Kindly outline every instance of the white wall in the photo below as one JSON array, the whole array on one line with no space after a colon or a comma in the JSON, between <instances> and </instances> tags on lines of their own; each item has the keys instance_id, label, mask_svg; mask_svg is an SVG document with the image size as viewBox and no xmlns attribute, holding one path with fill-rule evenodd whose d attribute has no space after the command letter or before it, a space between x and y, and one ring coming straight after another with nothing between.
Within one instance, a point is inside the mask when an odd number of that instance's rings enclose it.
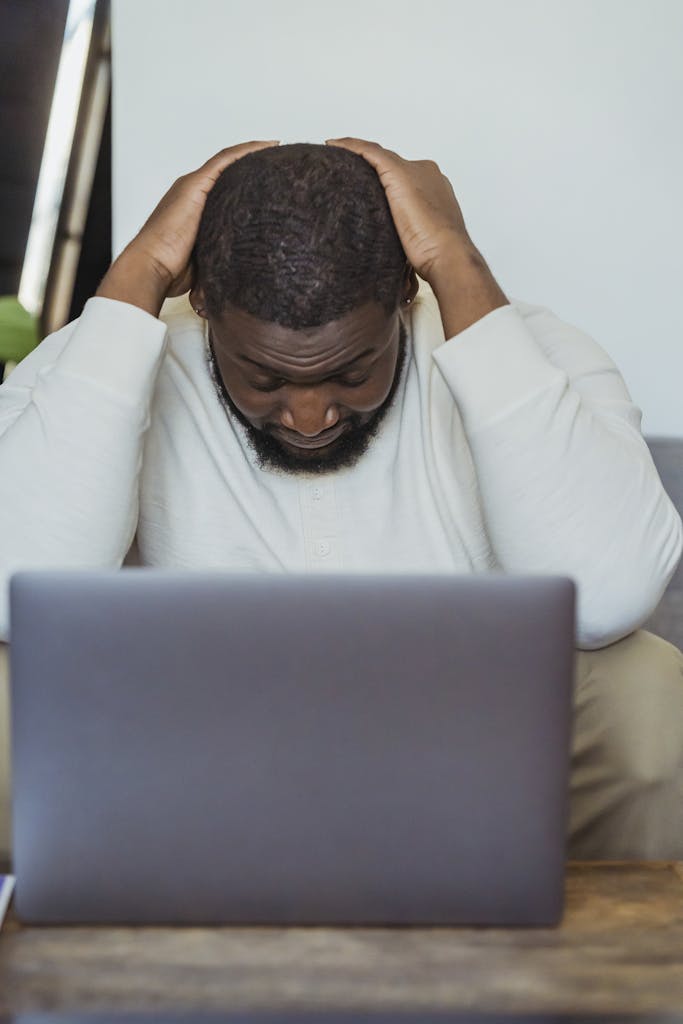
<instances>
[{"instance_id":1,"label":"white wall","mask_svg":"<svg viewBox=\"0 0 683 1024\"><path fill-rule=\"evenodd\" d=\"M129 240L172 181L222 147L253 138L316 142L341 134L373 139L411 159L434 158L452 181L470 232L508 294L545 305L595 336L617 362L644 415L645 433L683 436L683 322L681 245L683 240L683 1L675 0L389 0L113 0L114 122L114 235L116 252Z\"/></svg>"}]
</instances>

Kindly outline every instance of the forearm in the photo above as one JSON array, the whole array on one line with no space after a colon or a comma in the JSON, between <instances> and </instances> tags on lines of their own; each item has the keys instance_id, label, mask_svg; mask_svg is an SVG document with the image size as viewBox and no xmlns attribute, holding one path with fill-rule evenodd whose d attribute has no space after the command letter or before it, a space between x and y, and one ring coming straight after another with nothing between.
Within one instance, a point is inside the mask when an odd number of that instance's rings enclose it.
<instances>
[{"instance_id":1,"label":"forearm","mask_svg":"<svg viewBox=\"0 0 683 1024\"><path fill-rule=\"evenodd\" d=\"M96 292L96 296L113 299L133 305L157 318L169 288L170 281L163 269L151 256L146 257L142 256L129 246L112 264Z\"/></svg>"},{"instance_id":2,"label":"forearm","mask_svg":"<svg viewBox=\"0 0 683 1024\"><path fill-rule=\"evenodd\" d=\"M438 302L446 340L452 338L494 310L508 304L508 300L482 256L470 240L454 238L453 244L443 251L429 277L429 282Z\"/></svg>"}]
</instances>

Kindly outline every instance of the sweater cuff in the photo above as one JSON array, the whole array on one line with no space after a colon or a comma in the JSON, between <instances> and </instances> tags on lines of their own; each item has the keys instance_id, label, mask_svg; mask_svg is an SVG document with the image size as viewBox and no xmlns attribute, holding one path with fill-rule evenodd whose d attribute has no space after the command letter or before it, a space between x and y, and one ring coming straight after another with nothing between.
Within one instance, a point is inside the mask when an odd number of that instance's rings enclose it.
<instances>
[{"instance_id":1,"label":"sweater cuff","mask_svg":"<svg viewBox=\"0 0 683 1024\"><path fill-rule=\"evenodd\" d=\"M564 374L550 363L527 327L519 311L513 305L506 305L490 312L478 321L434 350L433 358L458 406L465 426L473 430L501 417L563 379Z\"/></svg>"},{"instance_id":2,"label":"sweater cuff","mask_svg":"<svg viewBox=\"0 0 683 1024\"><path fill-rule=\"evenodd\" d=\"M93 297L87 301L73 333L57 364L59 371L96 384L134 402L148 390L150 384L155 378L165 349L166 325L150 314L128 303L104 297Z\"/></svg>"}]
</instances>

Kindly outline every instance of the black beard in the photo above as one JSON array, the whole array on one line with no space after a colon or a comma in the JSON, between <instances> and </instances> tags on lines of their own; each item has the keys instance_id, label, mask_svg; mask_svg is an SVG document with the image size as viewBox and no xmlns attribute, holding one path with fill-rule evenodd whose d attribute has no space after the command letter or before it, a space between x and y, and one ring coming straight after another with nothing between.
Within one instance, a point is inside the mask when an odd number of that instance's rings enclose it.
<instances>
[{"instance_id":1,"label":"black beard","mask_svg":"<svg viewBox=\"0 0 683 1024\"><path fill-rule=\"evenodd\" d=\"M312 451L307 455L300 455L285 447L266 429L256 429L234 404L226 388L218 367L210 331L208 333L208 351L209 369L220 399L227 412L236 418L244 429L248 444L255 454L259 468L287 473L319 475L355 465L366 452L391 406L399 386L406 357L406 328L400 320L398 357L390 390L386 398L367 422L362 423L359 414L352 414L347 421L349 425L338 439L322 449Z\"/></svg>"}]
</instances>

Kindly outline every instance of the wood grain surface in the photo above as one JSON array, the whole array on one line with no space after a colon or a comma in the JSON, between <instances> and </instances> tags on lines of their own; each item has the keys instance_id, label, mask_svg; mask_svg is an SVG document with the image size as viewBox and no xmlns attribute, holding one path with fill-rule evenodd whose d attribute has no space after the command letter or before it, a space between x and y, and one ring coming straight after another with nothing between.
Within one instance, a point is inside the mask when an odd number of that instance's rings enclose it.
<instances>
[{"instance_id":1,"label":"wood grain surface","mask_svg":"<svg viewBox=\"0 0 683 1024\"><path fill-rule=\"evenodd\" d=\"M326 928L232 927L228 928L22 927L10 916L0 935L0 1011L208 1011L262 1009L477 1009L483 1011L629 1013L683 1009L683 864L671 862L635 863L569 864L567 874L565 919L558 929Z\"/></svg>"}]
</instances>

